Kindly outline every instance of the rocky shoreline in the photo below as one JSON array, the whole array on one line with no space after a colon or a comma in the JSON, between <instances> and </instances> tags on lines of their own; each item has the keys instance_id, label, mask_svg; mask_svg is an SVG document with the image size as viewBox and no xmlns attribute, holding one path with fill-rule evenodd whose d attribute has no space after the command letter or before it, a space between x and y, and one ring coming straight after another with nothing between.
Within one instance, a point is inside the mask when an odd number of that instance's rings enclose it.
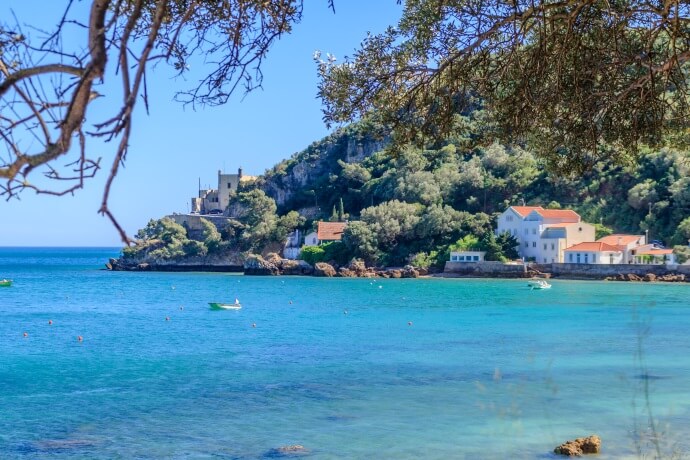
<instances>
[{"instance_id":1,"label":"rocky shoreline","mask_svg":"<svg viewBox=\"0 0 690 460\"><path fill-rule=\"evenodd\" d=\"M367 267L362 260L354 259L348 264L344 266L322 262L318 262L313 266L304 261L283 259L276 254L270 254L265 258L259 255L250 255L244 263L244 274L249 275L296 275L324 277L369 278L415 278L428 275L428 270L420 269L407 265L401 268L381 268Z\"/></svg>"},{"instance_id":2,"label":"rocky shoreline","mask_svg":"<svg viewBox=\"0 0 690 460\"><path fill-rule=\"evenodd\" d=\"M257 255L248 255L243 261L236 258L229 260L186 260L182 262L152 260L148 261L126 261L112 258L106 265L107 270L120 271L150 271L183 272L199 271L204 272L232 272L255 276L304 276L327 277L360 278L415 278L427 276L443 278L530 278L534 277L564 279L582 279L637 282L690 282L690 276L682 273L671 272L664 274L649 273L642 275L630 273L621 273L614 276L579 276L572 274L552 273L531 269L524 271L501 271L489 272L485 271L449 272L435 272L409 265L390 268L367 267L363 260L355 259L342 267L334 263L319 262L313 265L301 260L284 259L273 252L264 257Z\"/></svg>"}]
</instances>

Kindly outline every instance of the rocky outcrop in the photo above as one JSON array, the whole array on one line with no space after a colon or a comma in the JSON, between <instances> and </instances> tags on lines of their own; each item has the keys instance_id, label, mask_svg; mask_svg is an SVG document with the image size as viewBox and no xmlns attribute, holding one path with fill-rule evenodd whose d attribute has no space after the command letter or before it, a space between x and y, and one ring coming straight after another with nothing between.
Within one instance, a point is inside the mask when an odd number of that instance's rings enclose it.
<instances>
[{"instance_id":1,"label":"rocky outcrop","mask_svg":"<svg viewBox=\"0 0 690 460\"><path fill-rule=\"evenodd\" d=\"M406 265L403 269L400 275L404 278L417 278L419 277L419 273L414 267L410 265Z\"/></svg>"},{"instance_id":2,"label":"rocky outcrop","mask_svg":"<svg viewBox=\"0 0 690 460\"><path fill-rule=\"evenodd\" d=\"M314 273L314 269L311 265L306 262L302 260L289 260L283 259L280 264L279 267L281 274L286 275L311 275Z\"/></svg>"},{"instance_id":3,"label":"rocky outcrop","mask_svg":"<svg viewBox=\"0 0 690 460\"><path fill-rule=\"evenodd\" d=\"M294 209L292 205L295 198L303 194L305 190L314 189L322 178L334 173L334 166L340 161L347 163L357 163L386 147L388 140L384 133L369 132L360 125L355 124L347 128L342 129L311 145L301 152L295 154L288 160L278 165L259 180L259 186L265 193L276 201L280 211Z\"/></svg>"},{"instance_id":4,"label":"rocky outcrop","mask_svg":"<svg viewBox=\"0 0 690 460\"><path fill-rule=\"evenodd\" d=\"M584 438L578 438L574 440L570 440L562 444L554 449L554 453L566 456L580 456L584 454L595 454L600 452L601 446L601 439L596 435L592 435Z\"/></svg>"},{"instance_id":5,"label":"rocky outcrop","mask_svg":"<svg viewBox=\"0 0 690 460\"><path fill-rule=\"evenodd\" d=\"M323 262L317 262L314 267L314 276L327 277L332 277L336 276L336 272L335 268L331 265L327 263Z\"/></svg>"},{"instance_id":6,"label":"rocky outcrop","mask_svg":"<svg viewBox=\"0 0 690 460\"><path fill-rule=\"evenodd\" d=\"M259 255L249 255L247 259L244 264L244 273L247 275L277 275L280 273L278 267L273 263L265 259Z\"/></svg>"},{"instance_id":7,"label":"rocky outcrop","mask_svg":"<svg viewBox=\"0 0 690 460\"><path fill-rule=\"evenodd\" d=\"M147 255L142 257L118 258L112 258L104 265L108 270L117 271L164 271L175 272L194 271L217 272L238 272L243 270L244 254L237 252L231 252L224 254L218 254L203 256L189 256L181 258L163 259L158 258Z\"/></svg>"},{"instance_id":8,"label":"rocky outcrop","mask_svg":"<svg viewBox=\"0 0 690 460\"><path fill-rule=\"evenodd\" d=\"M661 282L681 282L690 281L689 277L681 273L671 273L658 275L653 273L648 273L643 276L639 276L634 274L620 274L616 276L609 276L604 279L608 281L628 281Z\"/></svg>"}]
</instances>

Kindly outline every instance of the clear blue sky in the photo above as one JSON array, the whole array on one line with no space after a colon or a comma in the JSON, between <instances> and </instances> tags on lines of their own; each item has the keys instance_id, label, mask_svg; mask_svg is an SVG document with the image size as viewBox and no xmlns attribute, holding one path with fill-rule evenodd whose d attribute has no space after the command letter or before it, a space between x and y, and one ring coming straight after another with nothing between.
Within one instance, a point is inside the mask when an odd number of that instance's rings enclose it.
<instances>
[{"instance_id":1,"label":"clear blue sky","mask_svg":"<svg viewBox=\"0 0 690 460\"><path fill-rule=\"evenodd\" d=\"M335 0L335 15L327 6L327 0L307 0L302 22L296 25L292 34L284 37L272 48L263 67L264 75L263 88L243 97L239 92L226 106L206 108L194 111L172 101L176 90L190 88L194 82L170 78L168 69L156 69L149 75L150 115L138 110L126 165L118 174L110 202L110 208L131 236L151 219L172 213L188 211L190 198L196 195L198 184L216 186L218 169L234 173L240 165L246 174L257 175L329 133L321 119L320 101L316 99L316 69L312 57L314 50L333 53L338 59L352 54L368 31L376 34L397 23L402 7L394 0ZM97 213L102 195L103 186L114 151L115 145L95 145L106 169L73 196L57 197L26 193L8 202L0 201L0 246L121 246L118 235L108 220ZM59 19L65 0L11 0L0 3L0 13L6 20L13 10L21 24L41 24L45 27ZM101 103L106 109L108 100L106 96Z\"/></svg>"}]
</instances>

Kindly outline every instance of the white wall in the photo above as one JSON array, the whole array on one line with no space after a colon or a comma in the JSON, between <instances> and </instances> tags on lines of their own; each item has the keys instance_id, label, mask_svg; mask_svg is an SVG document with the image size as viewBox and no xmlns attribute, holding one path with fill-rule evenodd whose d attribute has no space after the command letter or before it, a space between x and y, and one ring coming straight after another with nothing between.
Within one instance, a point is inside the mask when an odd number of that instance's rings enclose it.
<instances>
[{"instance_id":1,"label":"white wall","mask_svg":"<svg viewBox=\"0 0 690 460\"><path fill-rule=\"evenodd\" d=\"M603 252L593 251L565 251L564 263L597 264L605 265L608 264L623 264L623 256L622 252L602 251ZM580 256L579 262L577 257L578 253Z\"/></svg>"}]
</instances>

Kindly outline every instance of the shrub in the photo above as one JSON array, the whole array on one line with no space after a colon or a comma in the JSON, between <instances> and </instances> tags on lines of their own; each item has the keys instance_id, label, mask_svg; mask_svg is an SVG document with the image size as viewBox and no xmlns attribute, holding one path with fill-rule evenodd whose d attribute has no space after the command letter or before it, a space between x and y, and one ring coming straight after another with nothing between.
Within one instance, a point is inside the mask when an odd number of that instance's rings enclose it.
<instances>
[{"instance_id":1,"label":"shrub","mask_svg":"<svg viewBox=\"0 0 690 460\"><path fill-rule=\"evenodd\" d=\"M307 246L302 249L300 253L300 259L301 259L312 265L316 264L318 262L323 262L325 259L325 252L323 248L319 246Z\"/></svg>"}]
</instances>

